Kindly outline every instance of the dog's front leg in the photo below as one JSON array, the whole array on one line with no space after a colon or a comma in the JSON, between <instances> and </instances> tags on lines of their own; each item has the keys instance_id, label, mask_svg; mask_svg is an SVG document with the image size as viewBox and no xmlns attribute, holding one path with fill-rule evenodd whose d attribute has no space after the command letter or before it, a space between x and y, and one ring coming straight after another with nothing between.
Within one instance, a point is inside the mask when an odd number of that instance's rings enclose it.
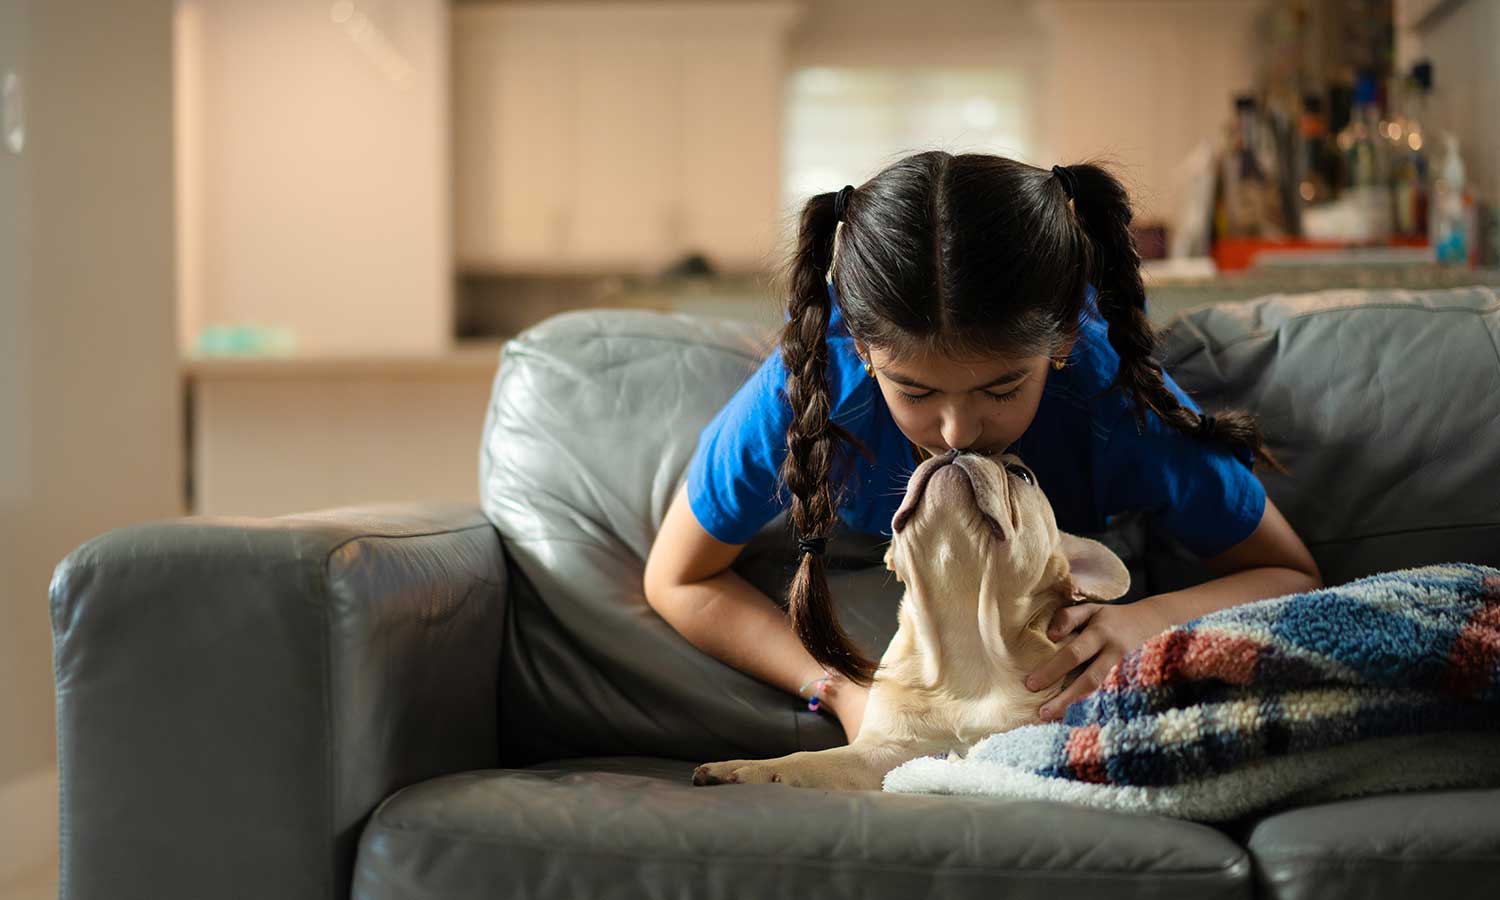
<instances>
[{"instance_id":1,"label":"dog's front leg","mask_svg":"<svg viewBox=\"0 0 1500 900\"><path fill-rule=\"evenodd\" d=\"M942 752L948 748L935 743L895 744L857 740L854 744L817 751L803 751L770 760L738 760L705 764L694 770L693 785L780 783L792 786L844 790L880 790L885 775L897 765L918 757Z\"/></svg>"}]
</instances>

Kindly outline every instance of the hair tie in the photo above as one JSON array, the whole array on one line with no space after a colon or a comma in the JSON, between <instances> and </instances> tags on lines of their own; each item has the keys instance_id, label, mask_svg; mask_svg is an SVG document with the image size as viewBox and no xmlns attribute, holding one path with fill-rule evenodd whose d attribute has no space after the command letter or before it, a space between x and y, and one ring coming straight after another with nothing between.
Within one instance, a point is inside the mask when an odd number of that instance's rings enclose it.
<instances>
[{"instance_id":1,"label":"hair tie","mask_svg":"<svg viewBox=\"0 0 1500 900\"><path fill-rule=\"evenodd\" d=\"M1061 183L1064 190L1069 199L1074 199L1076 195L1077 184L1076 176L1068 167L1059 165L1054 165L1051 170Z\"/></svg>"},{"instance_id":2,"label":"hair tie","mask_svg":"<svg viewBox=\"0 0 1500 900\"><path fill-rule=\"evenodd\" d=\"M835 221L840 222L844 221L849 196L853 193L854 189L853 185L846 185L837 193L834 199L834 207Z\"/></svg>"},{"instance_id":3,"label":"hair tie","mask_svg":"<svg viewBox=\"0 0 1500 900\"><path fill-rule=\"evenodd\" d=\"M1210 415L1200 415L1195 432L1195 436L1204 437L1210 436L1215 427L1216 421L1214 417Z\"/></svg>"},{"instance_id":4,"label":"hair tie","mask_svg":"<svg viewBox=\"0 0 1500 900\"><path fill-rule=\"evenodd\" d=\"M825 549L826 539L821 537L817 538L803 538L799 537L797 541L800 553L812 553L816 555L822 555Z\"/></svg>"}]
</instances>

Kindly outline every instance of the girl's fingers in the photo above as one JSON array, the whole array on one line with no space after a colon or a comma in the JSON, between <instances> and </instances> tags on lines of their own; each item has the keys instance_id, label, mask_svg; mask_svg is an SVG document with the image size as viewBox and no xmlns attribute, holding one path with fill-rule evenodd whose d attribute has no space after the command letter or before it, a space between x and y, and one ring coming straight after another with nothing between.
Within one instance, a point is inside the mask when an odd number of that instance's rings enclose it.
<instances>
[{"instance_id":1,"label":"girl's fingers","mask_svg":"<svg viewBox=\"0 0 1500 900\"><path fill-rule=\"evenodd\" d=\"M1096 657L1092 665L1069 685L1070 686L1038 711L1044 719L1060 718L1063 713L1072 702L1091 693L1100 686L1116 660L1111 658L1112 654L1104 651Z\"/></svg>"},{"instance_id":2,"label":"girl's fingers","mask_svg":"<svg viewBox=\"0 0 1500 900\"><path fill-rule=\"evenodd\" d=\"M1047 636L1054 641L1076 630L1088 621L1100 607L1098 603L1082 603L1059 608L1053 615L1047 630Z\"/></svg>"},{"instance_id":3,"label":"girl's fingers","mask_svg":"<svg viewBox=\"0 0 1500 900\"><path fill-rule=\"evenodd\" d=\"M1086 630L1076 634L1061 645L1056 653L1033 672L1025 681L1026 688L1034 691L1045 689L1062 679L1066 674L1082 665L1098 653L1102 645L1102 640L1092 632Z\"/></svg>"}]
</instances>

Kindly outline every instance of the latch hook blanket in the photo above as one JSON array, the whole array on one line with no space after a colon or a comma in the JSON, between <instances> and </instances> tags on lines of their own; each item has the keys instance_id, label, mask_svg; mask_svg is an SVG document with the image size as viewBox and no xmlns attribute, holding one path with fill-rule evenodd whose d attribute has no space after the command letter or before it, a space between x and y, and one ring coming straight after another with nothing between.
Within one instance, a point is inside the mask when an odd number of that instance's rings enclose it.
<instances>
[{"instance_id":1,"label":"latch hook blanket","mask_svg":"<svg viewBox=\"0 0 1500 900\"><path fill-rule=\"evenodd\" d=\"M912 759L887 773L882 788L889 792L989 795L1017 799L1045 799L1204 821L1222 821L1286 806L1391 790L1500 785L1500 569L1457 563L1383 573L1335 587L1225 608L1166 630L1121 659L1098 690L1070 704L1061 721L1023 726L976 742L967 755Z\"/></svg>"}]
</instances>

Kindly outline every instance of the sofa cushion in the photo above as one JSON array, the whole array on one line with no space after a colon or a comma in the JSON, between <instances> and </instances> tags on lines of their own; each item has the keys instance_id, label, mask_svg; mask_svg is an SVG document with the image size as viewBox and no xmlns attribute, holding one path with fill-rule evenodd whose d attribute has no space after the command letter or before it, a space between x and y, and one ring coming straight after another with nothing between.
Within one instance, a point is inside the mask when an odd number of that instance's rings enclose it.
<instances>
[{"instance_id":1,"label":"sofa cushion","mask_svg":"<svg viewBox=\"0 0 1500 900\"><path fill-rule=\"evenodd\" d=\"M1375 898L1493 896L1500 870L1500 790L1450 790L1381 795L1290 810L1267 817L1251 827L1245 840L1255 860L1256 879L1265 896L1293 900L1312 900L1336 895Z\"/></svg>"},{"instance_id":2,"label":"sofa cushion","mask_svg":"<svg viewBox=\"0 0 1500 900\"><path fill-rule=\"evenodd\" d=\"M1500 492L1495 483L1500 464L1500 299L1491 287L1438 290L1334 290L1213 305L1190 310L1173 321L1164 334L1162 362L1207 411L1238 407L1257 413L1272 448L1292 472L1290 478L1257 466L1270 497L1312 550L1327 583L1340 583L1380 571L1453 561L1500 565Z\"/></svg>"},{"instance_id":3,"label":"sofa cushion","mask_svg":"<svg viewBox=\"0 0 1500 900\"><path fill-rule=\"evenodd\" d=\"M483 770L434 779L399 790L376 809L361 838L352 894L365 900L396 900L487 895L510 885L527 897L857 897L867 900L928 896L1028 898L1103 897L1250 897L1250 866L1245 850L1215 829L1181 820L1128 816L1071 805L960 796L930 796L796 789L774 784L693 787L693 761L619 757L550 762L517 770Z\"/></svg>"},{"instance_id":4,"label":"sofa cushion","mask_svg":"<svg viewBox=\"0 0 1500 900\"><path fill-rule=\"evenodd\" d=\"M509 766L563 757L626 753L700 759L757 758L842 745L846 735L829 711L809 712L804 701L698 650L648 605L643 590L644 563L668 506L682 483L700 432L771 350L774 336L752 323L641 310L603 309L560 313L507 342L491 395L480 451L481 506L503 539L512 578L500 676L501 760ZM877 659L895 632L901 585L881 565L885 539L838 528L827 548L835 607L853 641ZM796 548L785 511L753 537L732 568L778 603L783 603Z\"/></svg>"}]
</instances>

